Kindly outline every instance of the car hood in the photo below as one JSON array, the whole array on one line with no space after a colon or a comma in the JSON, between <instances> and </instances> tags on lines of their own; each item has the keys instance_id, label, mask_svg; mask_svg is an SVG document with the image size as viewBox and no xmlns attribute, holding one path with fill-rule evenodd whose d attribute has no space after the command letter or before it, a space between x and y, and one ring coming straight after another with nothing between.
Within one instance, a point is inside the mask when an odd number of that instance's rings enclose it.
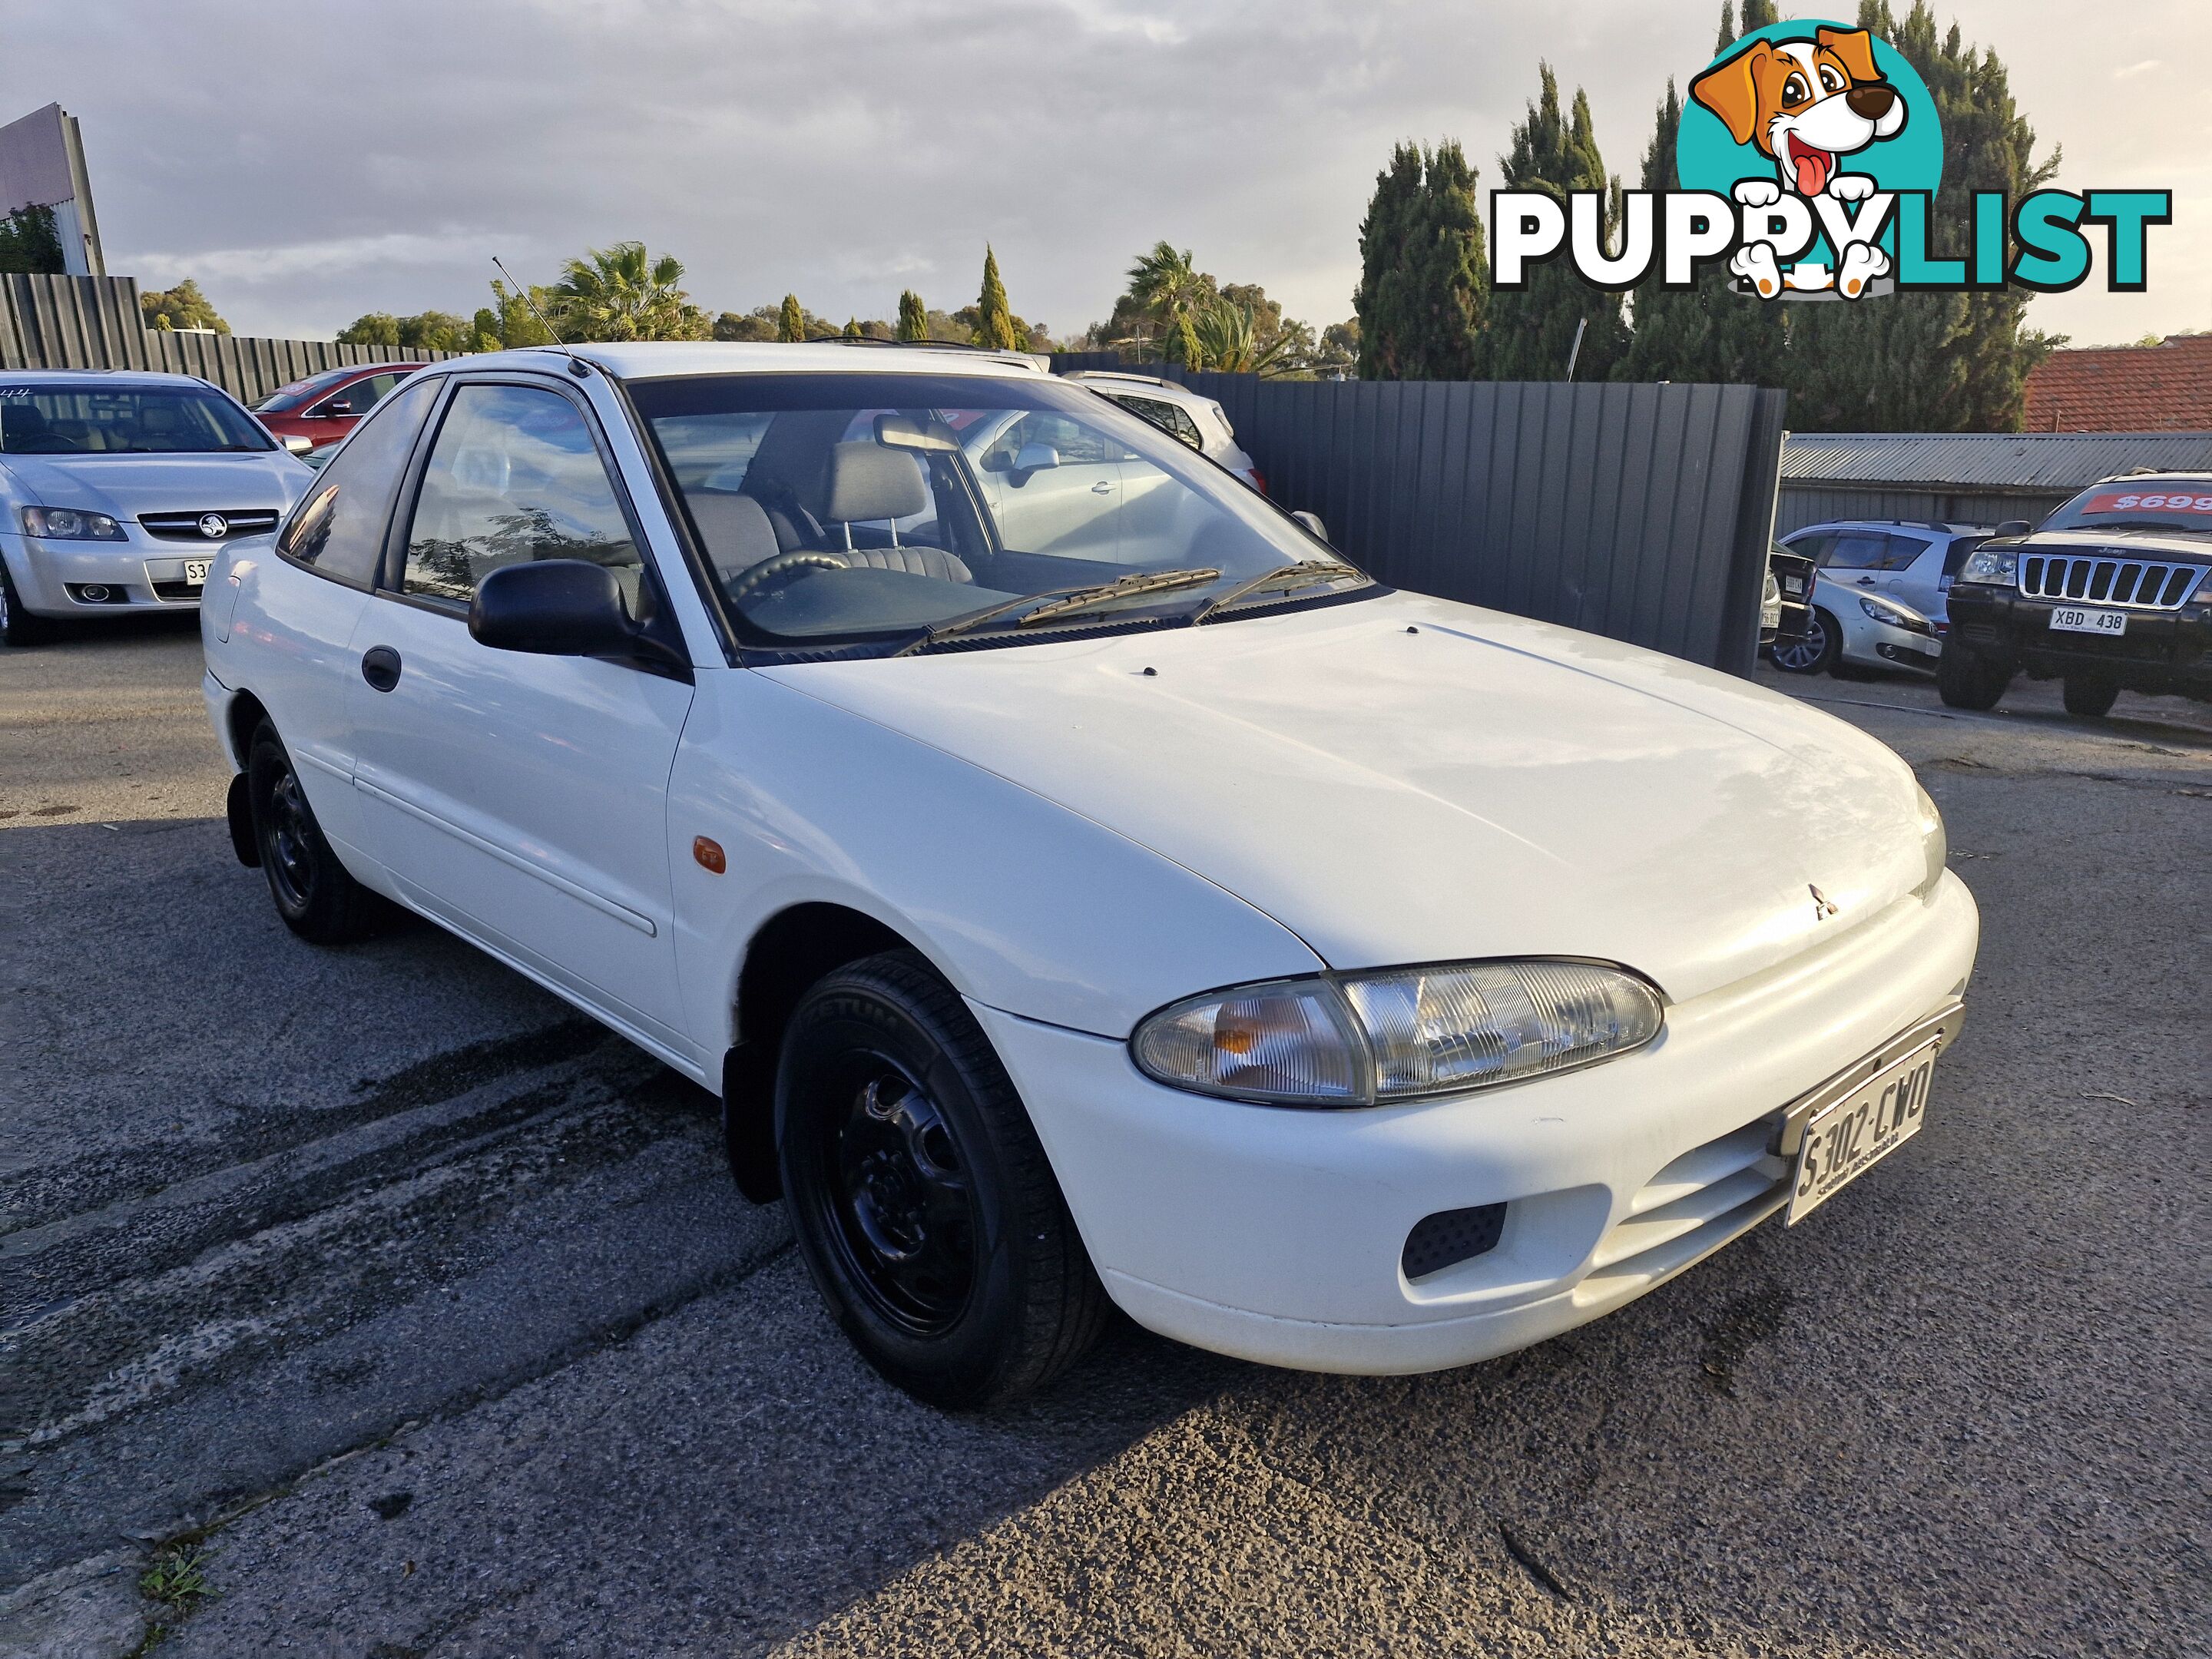
<instances>
[{"instance_id":1,"label":"car hood","mask_svg":"<svg viewBox=\"0 0 2212 1659\"><path fill-rule=\"evenodd\" d=\"M2108 526L2037 532L2010 544L2023 557L2037 554L2096 552L2112 556L2203 562L2212 562L2212 536L2204 532L2142 531Z\"/></svg>"},{"instance_id":2,"label":"car hood","mask_svg":"<svg viewBox=\"0 0 2212 1659\"><path fill-rule=\"evenodd\" d=\"M1273 915L1339 969L1525 954L1597 957L1636 968L1679 1000L1743 977L1867 919L1925 880L1913 776L1891 750L1839 721L1743 681L1613 641L1470 606L1397 593L1342 605L1169 632L908 658L781 666L762 671L797 689L1000 775L1150 848Z\"/></svg>"},{"instance_id":3,"label":"car hood","mask_svg":"<svg viewBox=\"0 0 2212 1659\"><path fill-rule=\"evenodd\" d=\"M281 451L186 454L0 455L0 463L15 477L23 503L104 512L125 520L149 513L287 509L303 494L315 473L295 458Z\"/></svg>"}]
</instances>

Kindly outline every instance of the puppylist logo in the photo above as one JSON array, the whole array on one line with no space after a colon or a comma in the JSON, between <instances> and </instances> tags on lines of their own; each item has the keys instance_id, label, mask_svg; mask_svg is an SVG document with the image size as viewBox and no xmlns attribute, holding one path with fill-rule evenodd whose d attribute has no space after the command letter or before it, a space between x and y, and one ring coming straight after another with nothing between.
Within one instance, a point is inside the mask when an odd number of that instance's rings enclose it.
<instances>
[{"instance_id":1,"label":"puppylist logo","mask_svg":"<svg viewBox=\"0 0 2212 1659\"><path fill-rule=\"evenodd\" d=\"M1934 258L1930 234L1943 162L1943 139L1932 95L1907 59L1886 40L1840 23L1802 20L1769 25L1737 40L1692 81L1676 139L1677 191L1624 192L1616 253L1605 244L1606 193L1499 190L1492 193L1492 288L1510 292L1526 288L1531 269L1560 257L1590 286L1619 292L1657 277L1665 290L1690 290L1702 269L1724 264L1734 291L1759 300L1856 301L1899 292L2073 289L2089 276L2092 228L2104 229L2107 288L2133 293L2146 288L2148 228L2171 222L2171 191L2036 191L2014 203L1996 191L1974 193L1965 257Z\"/></svg>"}]
</instances>

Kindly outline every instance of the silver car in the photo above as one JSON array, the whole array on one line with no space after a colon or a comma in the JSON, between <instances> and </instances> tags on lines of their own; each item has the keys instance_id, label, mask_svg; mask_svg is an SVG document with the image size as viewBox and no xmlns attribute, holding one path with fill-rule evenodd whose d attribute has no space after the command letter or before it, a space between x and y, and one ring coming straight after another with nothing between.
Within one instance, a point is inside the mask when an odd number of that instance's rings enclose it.
<instances>
[{"instance_id":1,"label":"silver car","mask_svg":"<svg viewBox=\"0 0 2212 1659\"><path fill-rule=\"evenodd\" d=\"M1061 378L1082 384L1160 427L1233 473L1264 495L1267 489L1252 457L1237 444L1235 432L1220 403L1161 377L1133 373L1098 370L1072 371Z\"/></svg>"},{"instance_id":2,"label":"silver car","mask_svg":"<svg viewBox=\"0 0 2212 1659\"><path fill-rule=\"evenodd\" d=\"M0 374L0 634L11 646L34 642L48 632L51 621L197 608L210 562L233 538L269 534L315 475L225 392L196 377L135 372L24 370Z\"/></svg>"}]
</instances>

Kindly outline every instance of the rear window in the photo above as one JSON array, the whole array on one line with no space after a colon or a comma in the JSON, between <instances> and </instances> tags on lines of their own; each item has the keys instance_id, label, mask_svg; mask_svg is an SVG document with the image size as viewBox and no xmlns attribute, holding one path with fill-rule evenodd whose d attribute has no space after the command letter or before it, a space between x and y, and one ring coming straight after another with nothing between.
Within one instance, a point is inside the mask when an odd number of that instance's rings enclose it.
<instances>
[{"instance_id":1,"label":"rear window","mask_svg":"<svg viewBox=\"0 0 2212 1659\"><path fill-rule=\"evenodd\" d=\"M1978 536L1955 538L1946 554L1942 574L1955 578L1972 552L1982 545L1988 538Z\"/></svg>"},{"instance_id":2,"label":"rear window","mask_svg":"<svg viewBox=\"0 0 2212 1659\"><path fill-rule=\"evenodd\" d=\"M343 382L349 375L357 372L350 368L325 372L285 386L253 406L258 413L283 413L296 408L327 390Z\"/></svg>"},{"instance_id":3,"label":"rear window","mask_svg":"<svg viewBox=\"0 0 2212 1659\"><path fill-rule=\"evenodd\" d=\"M2043 531L2097 528L2178 531L2212 535L2212 478L2182 478L2147 483L2132 487L2118 483L2098 483L2054 511L2041 526Z\"/></svg>"},{"instance_id":4,"label":"rear window","mask_svg":"<svg viewBox=\"0 0 2212 1659\"><path fill-rule=\"evenodd\" d=\"M161 453L264 451L276 447L265 430L225 396L191 386L0 386L0 452L19 454Z\"/></svg>"}]
</instances>

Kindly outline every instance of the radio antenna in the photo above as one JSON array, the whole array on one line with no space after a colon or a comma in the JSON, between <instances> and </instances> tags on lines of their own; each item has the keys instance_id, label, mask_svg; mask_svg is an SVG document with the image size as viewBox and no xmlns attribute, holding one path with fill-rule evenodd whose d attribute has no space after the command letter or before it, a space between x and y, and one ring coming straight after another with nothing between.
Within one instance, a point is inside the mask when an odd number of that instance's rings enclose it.
<instances>
[{"instance_id":1,"label":"radio antenna","mask_svg":"<svg viewBox=\"0 0 2212 1659\"><path fill-rule=\"evenodd\" d=\"M555 345L568 356L571 374L580 379L589 375L589 366L567 345L551 323L536 303L528 289L517 282L498 256L493 256L492 261L514 291L546 331Z\"/></svg>"}]
</instances>

